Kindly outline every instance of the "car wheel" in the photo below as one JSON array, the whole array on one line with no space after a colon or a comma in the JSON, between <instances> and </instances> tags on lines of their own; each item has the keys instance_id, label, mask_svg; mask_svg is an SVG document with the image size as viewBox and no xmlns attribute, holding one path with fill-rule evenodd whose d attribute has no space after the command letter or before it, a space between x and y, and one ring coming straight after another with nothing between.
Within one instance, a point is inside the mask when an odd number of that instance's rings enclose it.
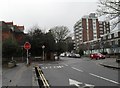
<instances>
[{"instance_id":1,"label":"car wheel","mask_svg":"<svg viewBox=\"0 0 120 88\"><path fill-rule=\"evenodd\" d=\"M96 60L100 59L101 58L97 57Z\"/></svg>"}]
</instances>

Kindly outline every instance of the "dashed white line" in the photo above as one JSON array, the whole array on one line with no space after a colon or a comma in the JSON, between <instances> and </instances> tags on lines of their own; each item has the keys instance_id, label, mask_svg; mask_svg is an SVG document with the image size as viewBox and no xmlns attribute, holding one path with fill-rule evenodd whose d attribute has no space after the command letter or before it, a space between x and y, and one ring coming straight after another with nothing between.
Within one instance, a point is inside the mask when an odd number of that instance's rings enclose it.
<instances>
[{"instance_id":1,"label":"dashed white line","mask_svg":"<svg viewBox=\"0 0 120 88\"><path fill-rule=\"evenodd\" d=\"M43 67L40 68L44 69L50 69L55 68L53 69L58 68L63 68L65 66L63 66L57 65L59 66L55 66Z\"/></svg>"},{"instance_id":2,"label":"dashed white line","mask_svg":"<svg viewBox=\"0 0 120 88\"><path fill-rule=\"evenodd\" d=\"M60 65L59 68L62 68Z\"/></svg>"},{"instance_id":3,"label":"dashed white line","mask_svg":"<svg viewBox=\"0 0 120 88\"><path fill-rule=\"evenodd\" d=\"M56 68L56 66L52 67L55 68Z\"/></svg>"},{"instance_id":4,"label":"dashed white line","mask_svg":"<svg viewBox=\"0 0 120 88\"><path fill-rule=\"evenodd\" d=\"M47 69L49 67L42 67L42 69Z\"/></svg>"},{"instance_id":5,"label":"dashed white line","mask_svg":"<svg viewBox=\"0 0 120 88\"><path fill-rule=\"evenodd\" d=\"M74 69L78 71L83 72L83 70L78 69L74 67L71 67Z\"/></svg>"},{"instance_id":6,"label":"dashed white line","mask_svg":"<svg viewBox=\"0 0 120 88\"><path fill-rule=\"evenodd\" d=\"M67 66L69 65L65 64L63 65Z\"/></svg>"},{"instance_id":7,"label":"dashed white line","mask_svg":"<svg viewBox=\"0 0 120 88\"><path fill-rule=\"evenodd\" d=\"M53 67L50 66L49 68L51 69Z\"/></svg>"},{"instance_id":8,"label":"dashed white line","mask_svg":"<svg viewBox=\"0 0 120 88\"><path fill-rule=\"evenodd\" d=\"M58 68L60 68L60 66L55 66Z\"/></svg>"},{"instance_id":9,"label":"dashed white line","mask_svg":"<svg viewBox=\"0 0 120 88\"><path fill-rule=\"evenodd\" d=\"M91 75L105 80L116 84L120 84L120 83L117 82L103 77L90 73L89 74Z\"/></svg>"},{"instance_id":10,"label":"dashed white line","mask_svg":"<svg viewBox=\"0 0 120 88\"><path fill-rule=\"evenodd\" d=\"M35 68L31 68L34 70L35 70Z\"/></svg>"},{"instance_id":11,"label":"dashed white line","mask_svg":"<svg viewBox=\"0 0 120 88\"><path fill-rule=\"evenodd\" d=\"M45 69L43 66L42 69Z\"/></svg>"},{"instance_id":12,"label":"dashed white line","mask_svg":"<svg viewBox=\"0 0 120 88\"><path fill-rule=\"evenodd\" d=\"M49 67L44 67L47 69Z\"/></svg>"},{"instance_id":13,"label":"dashed white line","mask_svg":"<svg viewBox=\"0 0 120 88\"><path fill-rule=\"evenodd\" d=\"M62 65L61 67L63 67Z\"/></svg>"}]
</instances>

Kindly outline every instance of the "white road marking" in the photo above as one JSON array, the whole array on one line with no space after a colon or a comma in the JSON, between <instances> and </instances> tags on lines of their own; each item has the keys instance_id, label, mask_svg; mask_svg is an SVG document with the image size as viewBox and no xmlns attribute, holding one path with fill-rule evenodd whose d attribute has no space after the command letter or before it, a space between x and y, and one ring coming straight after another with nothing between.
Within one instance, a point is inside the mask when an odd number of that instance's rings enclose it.
<instances>
[{"instance_id":1,"label":"white road marking","mask_svg":"<svg viewBox=\"0 0 120 88\"><path fill-rule=\"evenodd\" d=\"M62 68L60 65L59 68Z\"/></svg>"},{"instance_id":2,"label":"white road marking","mask_svg":"<svg viewBox=\"0 0 120 88\"><path fill-rule=\"evenodd\" d=\"M42 69L45 69L43 66Z\"/></svg>"},{"instance_id":3,"label":"white road marking","mask_svg":"<svg viewBox=\"0 0 120 88\"><path fill-rule=\"evenodd\" d=\"M91 73L88 73L91 75L105 80L116 84L120 84L120 83L116 82L116 81L105 78Z\"/></svg>"},{"instance_id":4,"label":"white road marking","mask_svg":"<svg viewBox=\"0 0 120 88\"><path fill-rule=\"evenodd\" d=\"M59 68L61 67L57 66L55 67Z\"/></svg>"},{"instance_id":5,"label":"white road marking","mask_svg":"<svg viewBox=\"0 0 120 88\"><path fill-rule=\"evenodd\" d=\"M69 85L74 85L78 87L79 88L94 88L94 85L89 84L80 82L72 79L69 79Z\"/></svg>"},{"instance_id":6,"label":"white road marking","mask_svg":"<svg viewBox=\"0 0 120 88\"><path fill-rule=\"evenodd\" d=\"M43 69L50 69L55 68L53 69L58 68L63 68L65 66L59 66L61 65L57 66L53 66L45 67L40 67Z\"/></svg>"},{"instance_id":7,"label":"white road marking","mask_svg":"<svg viewBox=\"0 0 120 88\"><path fill-rule=\"evenodd\" d=\"M50 66L49 68L51 69L53 67Z\"/></svg>"},{"instance_id":8,"label":"white road marking","mask_svg":"<svg viewBox=\"0 0 120 88\"><path fill-rule=\"evenodd\" d=\"M47 69L49 67L44 67Z\"/></svg>"},{"instance_id":9,"label":"white road marking","mask_svg":"<svg viewBox=\"0 0 120 88\"><path fill-rule=\"evenodd\" d=\"M61 67L63 67L62 65Z\"/></svg>"},{"instance_id":10,"label":"white road marking","mask_svg":"<svg viewBox=\"0 0 120 88\"><path fill-rule=\"evenodd\" d=\"M42 67L42 69L47 69L49 67Z\"/></svg>"},{"instance_id":11,"label":"white road marking","mask_svg":"<svg viewBox=\"0 0 120 88\"><path fill-rule=\"evenodd\" d=\"M31 68L34 70L35 70L35 68Z\"/></svg>"},{"instance_id":12,"label":"white road marking","mask_svg":"<svg viewBox=\"0 0 120 88\"><path fill-rule=\"evenodd\" d=\"M79 83L80 85L84 83L80 82L79 82L75 80L71 79L69 79L69 85L74 85L78 87L79 87Z\"/></svg>"},{"instance_id":13,"label":"white road marking","mask_svg":"<svg viewBox=\"0 0 120 88\"><path fill-rule=\"evenodd\" d=\"M52 67L55 68L56 68L56 66Z\"/></svg>"},{"instance_id":14,"label":"white road marking","mask_svg":"<svg viewBox=\"0 0 120 88\"><path fill-rule=\"evenodd\" d=\"M83 72L83 70L78 69L74 67L71 67L74 69L78 71Z\"/></svg>"},{"instance_id":15,"label":"white road marking","mask_svg":"<svg viewBox=\"0 0 120 88\"><path fill-rule=\"evenodd\" d=\"M65 64L63 65L67 66L69 65Z\"/></svg>"}]
</instances>

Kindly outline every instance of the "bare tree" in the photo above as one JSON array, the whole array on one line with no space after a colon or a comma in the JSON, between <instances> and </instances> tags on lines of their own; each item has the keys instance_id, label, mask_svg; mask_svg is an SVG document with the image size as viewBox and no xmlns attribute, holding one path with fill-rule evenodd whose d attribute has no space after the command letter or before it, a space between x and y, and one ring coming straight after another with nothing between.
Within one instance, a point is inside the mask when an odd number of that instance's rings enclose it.
<instances>
[{"instance_id":1,"label":"bare tree","mask_svg":"<svg viewBox=\"0 0 120 88\"><path fill-rule=\"evenodd\" d=\"M55 27L50 29L50 31L53 35L56 42L56 50L58 58L59 61L60 58L59 57L61 53L65 51L66 45L64 41L69 35L69 31L70 32L68 28L65 26L57 26Z\"/></svg>"},{"instance_id":2,"label":"bare tree","mask_svg":"<svg viewBox=\"0 0 120 88\"><path fill-rule=\"evenodd\" d=\"M120 22L120 1L118 0L99 0L98 5L98 7L97 12L98 16L106 16L106 19L109 21L113 20L112 21L112 29L114 29Z\"/></svg>"},{"instance_id":3,"label":"bare tree","mask_svg":"<svg viewBox=\"0 0 120 88\"><path fill-rule=\"evenodd\" d=\"M56 41L56 42L60 42L66 39L70 31L69 30L66 26L57 26L55 27L50 29L50 30L54 37Z\"/></svg>"}]
</instances>

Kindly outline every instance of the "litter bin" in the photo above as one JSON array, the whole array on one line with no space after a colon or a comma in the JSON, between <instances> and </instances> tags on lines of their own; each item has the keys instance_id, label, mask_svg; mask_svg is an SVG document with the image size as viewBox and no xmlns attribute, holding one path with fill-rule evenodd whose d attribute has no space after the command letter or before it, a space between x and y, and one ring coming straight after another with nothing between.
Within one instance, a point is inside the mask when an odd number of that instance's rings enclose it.
<instances>
[{"instance_id":1,"label":"litter bin","mask_svg":"<svg viewBox=\"0 0 120 88\"><path fill-rule=\"evenodd\" d=\"M8 62L8 67L11 68L15 66L16 66L16 61L13 60L13 61Z\"/></svg>"}]
</instances>

